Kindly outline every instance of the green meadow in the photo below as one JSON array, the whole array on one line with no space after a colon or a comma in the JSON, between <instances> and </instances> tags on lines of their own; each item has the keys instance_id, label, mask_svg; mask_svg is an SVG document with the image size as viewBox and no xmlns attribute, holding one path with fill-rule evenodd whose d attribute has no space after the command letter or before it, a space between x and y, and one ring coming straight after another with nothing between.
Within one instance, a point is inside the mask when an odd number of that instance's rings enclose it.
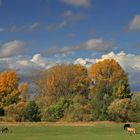
<instances>
[{"instance_id":1,"label":"green meadow","mask_svg":"<svg viewBox=\"0 0 140 140\"><path fill-rule=\"evenodd\" d=\"M140 140L140 126L139 124L135 124L131 126L136 127L137 131L137 134L131 136L128 132L123 130L123 124L97 124L93 126L10 126L8 127L10 131L9 133L1 133L0 136L0 140Z\"/></svg>"}]
</instances>

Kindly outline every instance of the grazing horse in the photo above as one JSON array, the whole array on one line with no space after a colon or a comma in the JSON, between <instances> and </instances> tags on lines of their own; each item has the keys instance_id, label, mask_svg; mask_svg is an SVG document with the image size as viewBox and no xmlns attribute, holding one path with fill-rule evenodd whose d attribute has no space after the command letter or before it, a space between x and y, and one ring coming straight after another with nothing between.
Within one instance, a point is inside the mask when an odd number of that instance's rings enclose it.
<instances>
[{"instance_id":1,"label":"grazing horse","mask_svg":"<svg viewBox=\"0 0 140 140\"><path fill-rule=\"evenodd\" d=\"M136 128L127 127L127 131L130 132L130 135L135 134L136 134Z\"/></svg>"},{"instance_id":2,"label":"grazing horse","mask_svg":"<svg viewBox=\"0 0 140 140\"><path fill-rule=\"evenodd\" d=\"M124 124L124 130L126 130L126 128L130 127L130 124Z\"/></svg>"},{"instance_id":3,"label":"grazing horse","mask_svg":"<svg viewBox=\"0 0 140 140\"><path fill-rule=\"evenodd\" d=\"M2 127L0 130L1 133L5 133L4 132L6 133L10 130L6 127Z\"/></svg>"}]
</instances>

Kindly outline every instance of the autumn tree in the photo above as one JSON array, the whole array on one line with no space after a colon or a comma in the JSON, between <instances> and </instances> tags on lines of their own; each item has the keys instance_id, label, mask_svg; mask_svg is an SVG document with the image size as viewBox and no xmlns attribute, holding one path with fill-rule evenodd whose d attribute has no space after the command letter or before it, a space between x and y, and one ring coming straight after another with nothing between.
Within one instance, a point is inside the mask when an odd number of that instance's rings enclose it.
<instances>
[{"instance_id":1,"label":"autumn tree","mask_svg":"<svg viewBox=\"0 0 140 140\"><path fill-rule=\"evenodd\" d=\"M18 75L15 71L9 70L5 71L0 73L0 92L4 92L9 93L15 89L16 88L17 88L19 80L19 76Z\"/></svg>"},{"instance_id":2,"label":"autumn tree","mask_svg":"<svg viewBox=\"0 0 140 140\"><path fill-rule=\"evenodd\" d=\"M20 93L19 92L17 89L19 78L19 77L16 72L10 70L2 72L0 74L0 106L2 111L6 105L7 106L11 104L17 103L19 101L19 97L18 99Z\"/></svg>"},{"instance_id":3,"label":"autumn tree","mask_svg":"<svg viewBox=\"0 0 140 140\"><path fill-rule=\"evenodd\" d=\"M88 89L89 81L87 75L87 71L85 67L78 65L59 65L57 66L56 66L47 70L48 71L44 72L44 76L40 79L37 80L40 82L36 82L37 86L36 84L37 88L39 83L39 86L41 83L42 87L40 90L44 92L42 92L42 96L48 97L48 104L50 104L53 102L58 102L56 101L60 99L58 98L63 96L67 98L68 98L74 94L85 94L85 95L89 92L87 91ZM38 88L36 95L37 97L38 95ZM39 94L39 98L41 95L41 94ZM39 93L41 93L40 91Z\"/></svg>"},{"instance_id":4,"label":"autumn tree","mask_svg":"<svg viewBox=\"0 0 140 140\"><path fill-rule=\"evenodd\" d=\"M42 91L38 92L43 94L42 95L41 97L39 93L39 97L37 102L41 105L39 105L42 109L44 105L45 107L45 108L49 106L54 106L55 108L55 104L59 104L60 98L64 98L66 99L68 103L70 99L71 101L73 97L78 94L84 96L84 98L87 98L88 96L89 81L88 77L87 70L84 66L79 65L75 65L69 64L71 65L58 65L51 68L46 71L41 79L39 79L39 82L35 82L43 85L45 86L40 89ZM38 86L38 84L37 87L42 87L40 85ZM41 92L43 91L44 93ZM36 88L38 89L40 88Z\"/></svg>"},{"instance_id":5,"label":"autumn tree","mask_svg":"<svg viewBox=\"0 0 140 140\"><path fill-rule=\"evenodd\" d=\"M92 65L89 70L89 75L90 77L92 82L90 94L90 97L92 101L93 107L93 115L94 119L99 119L101 120L108 119L108 116L106 111L111 102L116 99L120 99L127 98L130 92L130 88L128 79L127 75L120 65L113 59L106 59L104 60Z\"/></svg>"},{"instance_id":6,"label":"autumn tree","mask_svg":"<svg viewBox=\"0 0 140 140\"><path fill-rule=\"evenodd\" d=\"M25 83L20 83L18 87L18 89L20 93L20 97L23 102L27 102L25 101L29 100L29 84Z\"/></svg>"},{"instance_id":7,"label":"autumn tree","mask_svg":"<svg viewBox=\"0 0 140 140\"><path fill-rule=\"evenodd\" d=\"M1 113L0 115L6 115L8 118L10 115L11 119L13 116L13 120L17 120L20 121L22 117L20 117L22 113L22 111L26 103L25 99L23 102L24 94L27 90L27 84L21 84L19 87L19 76L15 71L11 70L7 70L0 73L0 113Z\"/></svg>"}]
</instances>

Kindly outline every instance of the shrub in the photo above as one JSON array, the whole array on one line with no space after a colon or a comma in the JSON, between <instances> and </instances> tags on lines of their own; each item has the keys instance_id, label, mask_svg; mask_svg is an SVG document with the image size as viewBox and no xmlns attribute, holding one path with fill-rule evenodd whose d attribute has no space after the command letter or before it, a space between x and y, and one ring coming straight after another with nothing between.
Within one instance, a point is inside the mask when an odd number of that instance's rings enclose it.
<instances>
[{"instance_id":1,"label":"shrub","mask_svg":"<svg viewBox=\"0 0 140 140\"><path fill-rule=\"evenodd\" d=\"M46 108L45 112L42 114L44 114L42 120L45 121L56 121L61 119L62 118L63 118L66 107L67 109L69 105L69 101L64 99L65 98L61 98L56 104L50 105L50 106Z\"/></svg>"},{"instance_id":2,"label":"shrub","mask_svg":"<svg viewBox=\"0 0 140 140\"><path fill-rule=\"evenodd\" d=\"M36 103L34 102L36 101L30 101L26 106L23 112L24 119L32 122L36 122L41 120L40 112L38 107Z\"/></svg>"}]
</instances>

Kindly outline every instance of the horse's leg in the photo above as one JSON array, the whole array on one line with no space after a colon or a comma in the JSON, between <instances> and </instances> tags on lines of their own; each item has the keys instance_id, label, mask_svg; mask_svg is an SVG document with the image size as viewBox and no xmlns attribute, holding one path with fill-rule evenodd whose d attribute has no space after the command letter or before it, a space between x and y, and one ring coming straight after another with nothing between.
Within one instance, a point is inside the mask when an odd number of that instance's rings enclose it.
<instances>
[{"instance_id":1,"label":"horse's leg","mask_svg":"<svg viewBox=\"0 0 140 140\"><path fill-rule=\"evenodd\" d=\"M130 136L132 136L132 133L130 131Z\"/></svg>"}]
</instances>

